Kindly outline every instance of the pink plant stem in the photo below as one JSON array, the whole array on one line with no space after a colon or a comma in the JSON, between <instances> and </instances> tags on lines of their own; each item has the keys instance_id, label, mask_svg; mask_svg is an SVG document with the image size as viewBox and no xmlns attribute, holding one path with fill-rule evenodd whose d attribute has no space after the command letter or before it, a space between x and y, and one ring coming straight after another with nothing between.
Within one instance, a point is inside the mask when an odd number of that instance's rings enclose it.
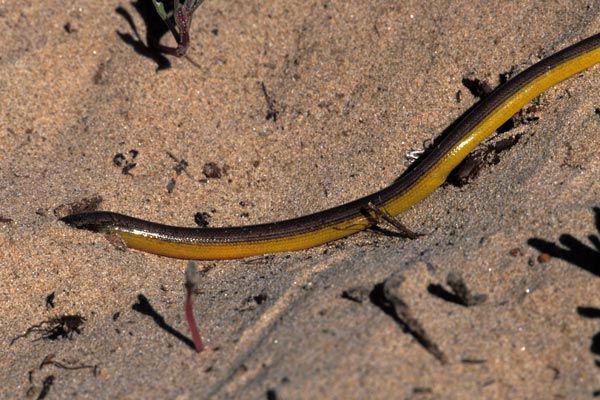
<instances>
[{"instance_id":1,"label":"pink plant stem","mask_svg":"<svg viewBox=\"0 0 600 400\"><path fill-rule=\"evenodd\" d=\"M187 288L186 293L185 307L185 311L186 319L191 331L192 337L195 347L197 353L202 352L204 348L200 334L194 317L193 310L193 299L194 301L193 289Z\"/></svg>"}]
</instances>

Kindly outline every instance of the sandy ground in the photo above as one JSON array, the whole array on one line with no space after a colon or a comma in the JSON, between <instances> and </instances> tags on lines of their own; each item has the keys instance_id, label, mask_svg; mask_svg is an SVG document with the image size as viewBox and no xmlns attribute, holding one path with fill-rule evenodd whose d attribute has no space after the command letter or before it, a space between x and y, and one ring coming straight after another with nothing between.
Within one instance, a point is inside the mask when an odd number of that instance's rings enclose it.
<instances>
[{"instance_id":1,"label":"sandy ground","mask_svg":"<svg viewBox=\"0 0 600 400\"><path fill-rule=\"evenodd\" d=\"M0 398L245 398L249 399L356 398L454 399L463 398L588 398L600 394L600 251L598 244L600 193L600 66L590 69L540 96L536 112L540 119L504 133L521 139L464 187L446 185L401 217L405 224L426 235L414 241L367 232L311 250L236 261L199 263L205 269L195 311L208 350L194 354L183 311L185 261L117 249L101 235L71 229L56 220L55 207L99 195L101 208L170 224L193 226L195 212L209 212L212 226L248 224L292 217L338 205L386 186L407 167L406 153L422 148L477 100L461 82L466 76L498 85L500 73L521 70L557 50L600 31L600 4L594 0L444 2L324 0L207 0L194 16L190 60L159 57L147 50L148 4L107 0L66 2L56 0L19 2L0 0L0 339ZM414 339L376 296L382 283L401 272L405 280L398 292L447 361L444 365ZM488 295L483 305L459 306L447 292L446 275L458 271L471 291ZM32 326L67 315L80 315L82 325L62 339L58 332L35 332L13 341ZM126 174L112 160L119 152L137 165ZM209 162L224 170L223 177L206 179L203 168ZM178 177L174 169L183 158L189 165ZM166 187L176 177L172 194ZM174 43L164 34L162 43Z\"/></svg>"}]
</instances>

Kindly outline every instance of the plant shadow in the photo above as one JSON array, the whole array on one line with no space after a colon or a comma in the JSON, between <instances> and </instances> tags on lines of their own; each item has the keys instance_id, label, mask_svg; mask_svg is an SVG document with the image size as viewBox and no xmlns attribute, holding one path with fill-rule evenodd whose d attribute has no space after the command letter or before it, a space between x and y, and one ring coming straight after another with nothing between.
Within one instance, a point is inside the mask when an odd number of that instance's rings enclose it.
<instances>
[{"instance_id":1,"label":"plant shadow","mask_svg":"<svg viewBox=\"0 0 600 400\"><path fill-rule=\"evenodd\" d=\"M142 294L138 294L138 300L132 307L133 310L147 316L150 316L159 327L182 342L189 347L194 350L196 349L194 344L192 340L171 326L165 321L164 317L157 312L152 306L147 298Z\"/></svg>"},{"instance_id":2,"label":"plant shadow","mask_svg":"<svg viewBox=\"0 0 600 400\"><path fill-rule=\"evenodd\" d=\"M589 235L587 239L591 242L592 246L587 245L570 234L562 234L559 238L560 246L553 242L538 238L532 238L528 240L528 244L542 253L546 253L553 257L562 259L587 271L600 278L600 238L596 235ZM596 229L600 232L600 207L594 207Z\"/></svg>"},{"instance_id":3,"label":"plant shadow","mask_svg":"<svg viewBox=\"0 0 600 400\"><path fill-rule=\"evenodd\" d=\"M587 245L570 234L562 234L559 238L560 245L553 242L538 238L529 238L528 244L542 253L546 253L553 257L562 259L589 272L595 276L600 278L600 239L598 235L589 235L588 239L592 246ZM584 318L600 320L600 309L595 307L587 306L578 306L577 311L578 315ZM590 352L595 356L600 356L600 330L591 339ZM600 207L593 207L596 230L600 233ZM596 367L600 368L600 357L594 360ZM594 397L600 396L600 389L593 393Z\"/></svg>"},{"instance_id":4,"label":"plant shadow","mask_svg":"<svg viewBox=\"0 0 600 400\"><path fill-rule=\"evenodd\" d=\"M142 18L146 27L146 41L142 39L131 15L126 9L120 6L115 9L115 12L125 19L131 28L132 33L125 33L117 31L116 32L123 42L132 47L135 52L145 57L152 59L157 65L156 71L164 70L171 67L171 63L168 58L161 53L156 48L162 36L169 31L166 25L156 11L150 0L138 0L131 3Z\"/></svg>"}]
</instances>

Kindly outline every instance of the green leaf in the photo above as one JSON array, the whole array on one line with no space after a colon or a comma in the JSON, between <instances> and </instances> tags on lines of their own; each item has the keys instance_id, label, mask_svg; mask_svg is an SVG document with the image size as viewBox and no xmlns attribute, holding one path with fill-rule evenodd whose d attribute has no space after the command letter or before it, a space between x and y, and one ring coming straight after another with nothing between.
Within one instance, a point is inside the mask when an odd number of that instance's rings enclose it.
<instances>
[{"instance_id":1,"label":"green leaf","mask_svg":"<svg viewBox=\"0 0 600 400\"><path fill-rule=\"evenodd\" d=\"M152 0L157 12L161 18L162 20L166 22L168 18L168 16L163 3L162 1Z\"/></svg>"}]
</instances>

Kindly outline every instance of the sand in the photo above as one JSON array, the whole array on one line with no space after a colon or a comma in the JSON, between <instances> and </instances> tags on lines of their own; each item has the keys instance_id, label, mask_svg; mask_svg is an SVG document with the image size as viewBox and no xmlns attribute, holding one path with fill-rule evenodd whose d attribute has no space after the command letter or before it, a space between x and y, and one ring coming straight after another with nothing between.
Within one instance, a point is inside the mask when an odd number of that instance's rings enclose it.
<instances>
[{"instance_id":1,"label":"sand","mask_svg":"<svg viewBox=\"0 0 600 400\"><path fill-rule=\"evenodd\" d=\"M536 106L537 121L519 125L503 135L521 138L464 187L446 185L402 216L402 223L425 235L413 241L369 231L309 250L234 261L199 262L204 272L194 308L207 349L198 355L192 350L183 310L185 261L118 249L101 235L72 229L57 221L56 207L100 195L100 208L169 224L194 226L194 213L208 212L211 226L231 226L291 218L346 202L389 185L408 165L406 155L428 144L477 100L461 82L466 77L498 85L500 74L521 70L556 51L600 31L600 4L591 0L506 2L336 1L206 1L194 15L190 59L154 56L146 47L148 4L113 1L73 2L0 2L0 319L0 398L243 398L247 399L358 398L454 399L463 398L588 398L600 392L600 251L598 247L600 176L600 69L599 65L542 94ZM398 294L447 360L443 364L406 332L391 308L382 306L373 290L398 273L405 279ZM458 272L470 290L488 296L483 304L467 307L455 303L445 282L449 272ZM33 326L52 320L64 329L65 315L85 317L64 331L34 332L13 341ZM202 169L213 162L223 176L207 178ZM127 171L113 162L118 153L133 167ZM188 163L184 173L174 171L182 159ZM161 43L174 44L166 34Z\"/></svg>"}]
</instances>

